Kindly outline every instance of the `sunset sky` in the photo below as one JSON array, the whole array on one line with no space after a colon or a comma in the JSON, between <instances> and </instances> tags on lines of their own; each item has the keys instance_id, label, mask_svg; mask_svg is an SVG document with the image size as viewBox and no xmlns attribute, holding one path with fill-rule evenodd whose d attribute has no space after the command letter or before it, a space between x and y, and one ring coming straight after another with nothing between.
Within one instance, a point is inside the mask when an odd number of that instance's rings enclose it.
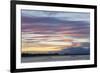
<instances>
[{"instance_id":1,"label":"sunset sky","mask_svg":"<svg viewBox=\"0 0 100 73\"><path fill-rule=\"evenodd\" d=\"M63 12L57 11L59 12L53 11L44 11L28 10L21 10L21 22L22 26L21 24L22 36L22 52L29 53L27 52L32 53L46 53L54 51L60 51L64 49L64 48L75 47L89 47L90 42L89 38L90 40L90 14L86 12Z\"/></svg>"}]
</instances>

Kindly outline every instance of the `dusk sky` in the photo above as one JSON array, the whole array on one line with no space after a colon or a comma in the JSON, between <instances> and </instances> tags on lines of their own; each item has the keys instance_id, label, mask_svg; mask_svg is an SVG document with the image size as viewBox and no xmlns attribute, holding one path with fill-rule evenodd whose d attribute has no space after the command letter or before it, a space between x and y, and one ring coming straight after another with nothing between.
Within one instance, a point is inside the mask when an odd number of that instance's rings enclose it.
<instances>
[{"instance_id":1,"label":"dusk sky","mask_svg":"<svg viewBox=\"0 0 100 73\"><path fill-rule=\"evenodd\" d=\"M21 10L21 23L22 27L21 25L22 35L22 52L40 53L46 53L54 51L60 51L64 49L64 48L75 47L89 47L90 45L90 14L87 12L64 12L56 11L58 12L54 11L44 11L28 10Z\"/></svg>"}]
</instances>

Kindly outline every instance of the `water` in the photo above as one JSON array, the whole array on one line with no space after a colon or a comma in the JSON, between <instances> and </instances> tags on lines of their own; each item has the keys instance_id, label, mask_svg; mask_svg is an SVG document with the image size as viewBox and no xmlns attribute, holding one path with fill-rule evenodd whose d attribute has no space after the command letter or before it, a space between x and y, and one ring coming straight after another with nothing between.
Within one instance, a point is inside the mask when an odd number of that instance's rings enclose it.
<instances>
[{"instance_id":1,"label":"water","mask_svg":"<svg viewBox=\"0 0 100 73\"><path fill-rule=\"evenodd\" d=\"M90 55L71 55L67 56L66 55L62 56L45 56L31 57L22 57L21 60L22 63L33 62L43 62L56 61L64 61L77 60L89 60L90 59Z\"/></svg>"}]
</instances>

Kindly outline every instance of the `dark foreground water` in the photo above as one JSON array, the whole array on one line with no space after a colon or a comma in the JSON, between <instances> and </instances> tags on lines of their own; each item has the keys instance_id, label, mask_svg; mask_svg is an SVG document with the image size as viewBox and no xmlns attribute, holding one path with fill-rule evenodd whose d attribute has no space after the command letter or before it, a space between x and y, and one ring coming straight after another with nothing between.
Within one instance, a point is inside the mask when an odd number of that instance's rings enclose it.
<instances>
[{"instance_id":1,"label":"dark foreground water","mask_svg":"<svg viewBox=\"0 0 100 73\"><path fill-rule=\"evenodd\" d=\"M21 58L21 62L25 63L30 62L42 62L55 61L63 61L76 60L89 60L90 59L90 55L73 55L71 56L47 56L33 57L23 57Z\"/></svg>"}]
</instances>

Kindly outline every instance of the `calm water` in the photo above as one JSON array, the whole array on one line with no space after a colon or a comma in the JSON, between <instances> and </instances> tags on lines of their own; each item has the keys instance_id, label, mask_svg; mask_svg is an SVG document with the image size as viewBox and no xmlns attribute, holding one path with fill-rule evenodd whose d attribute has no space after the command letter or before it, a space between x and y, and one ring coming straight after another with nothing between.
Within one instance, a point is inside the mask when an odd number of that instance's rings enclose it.
<instances>
[{"instance_id":1,"label":"calm water","mask_svg":"<svg viewBox=\"0 0 100 73\"><path fill-rule=\"evenodd\" d=\"M89 60L90 59L90 55L74 55L70 56L47 56L33 57L22 57L21 62L42 62L55 61L63 61L76 60Z\"/></svg>"}]
</instances>

